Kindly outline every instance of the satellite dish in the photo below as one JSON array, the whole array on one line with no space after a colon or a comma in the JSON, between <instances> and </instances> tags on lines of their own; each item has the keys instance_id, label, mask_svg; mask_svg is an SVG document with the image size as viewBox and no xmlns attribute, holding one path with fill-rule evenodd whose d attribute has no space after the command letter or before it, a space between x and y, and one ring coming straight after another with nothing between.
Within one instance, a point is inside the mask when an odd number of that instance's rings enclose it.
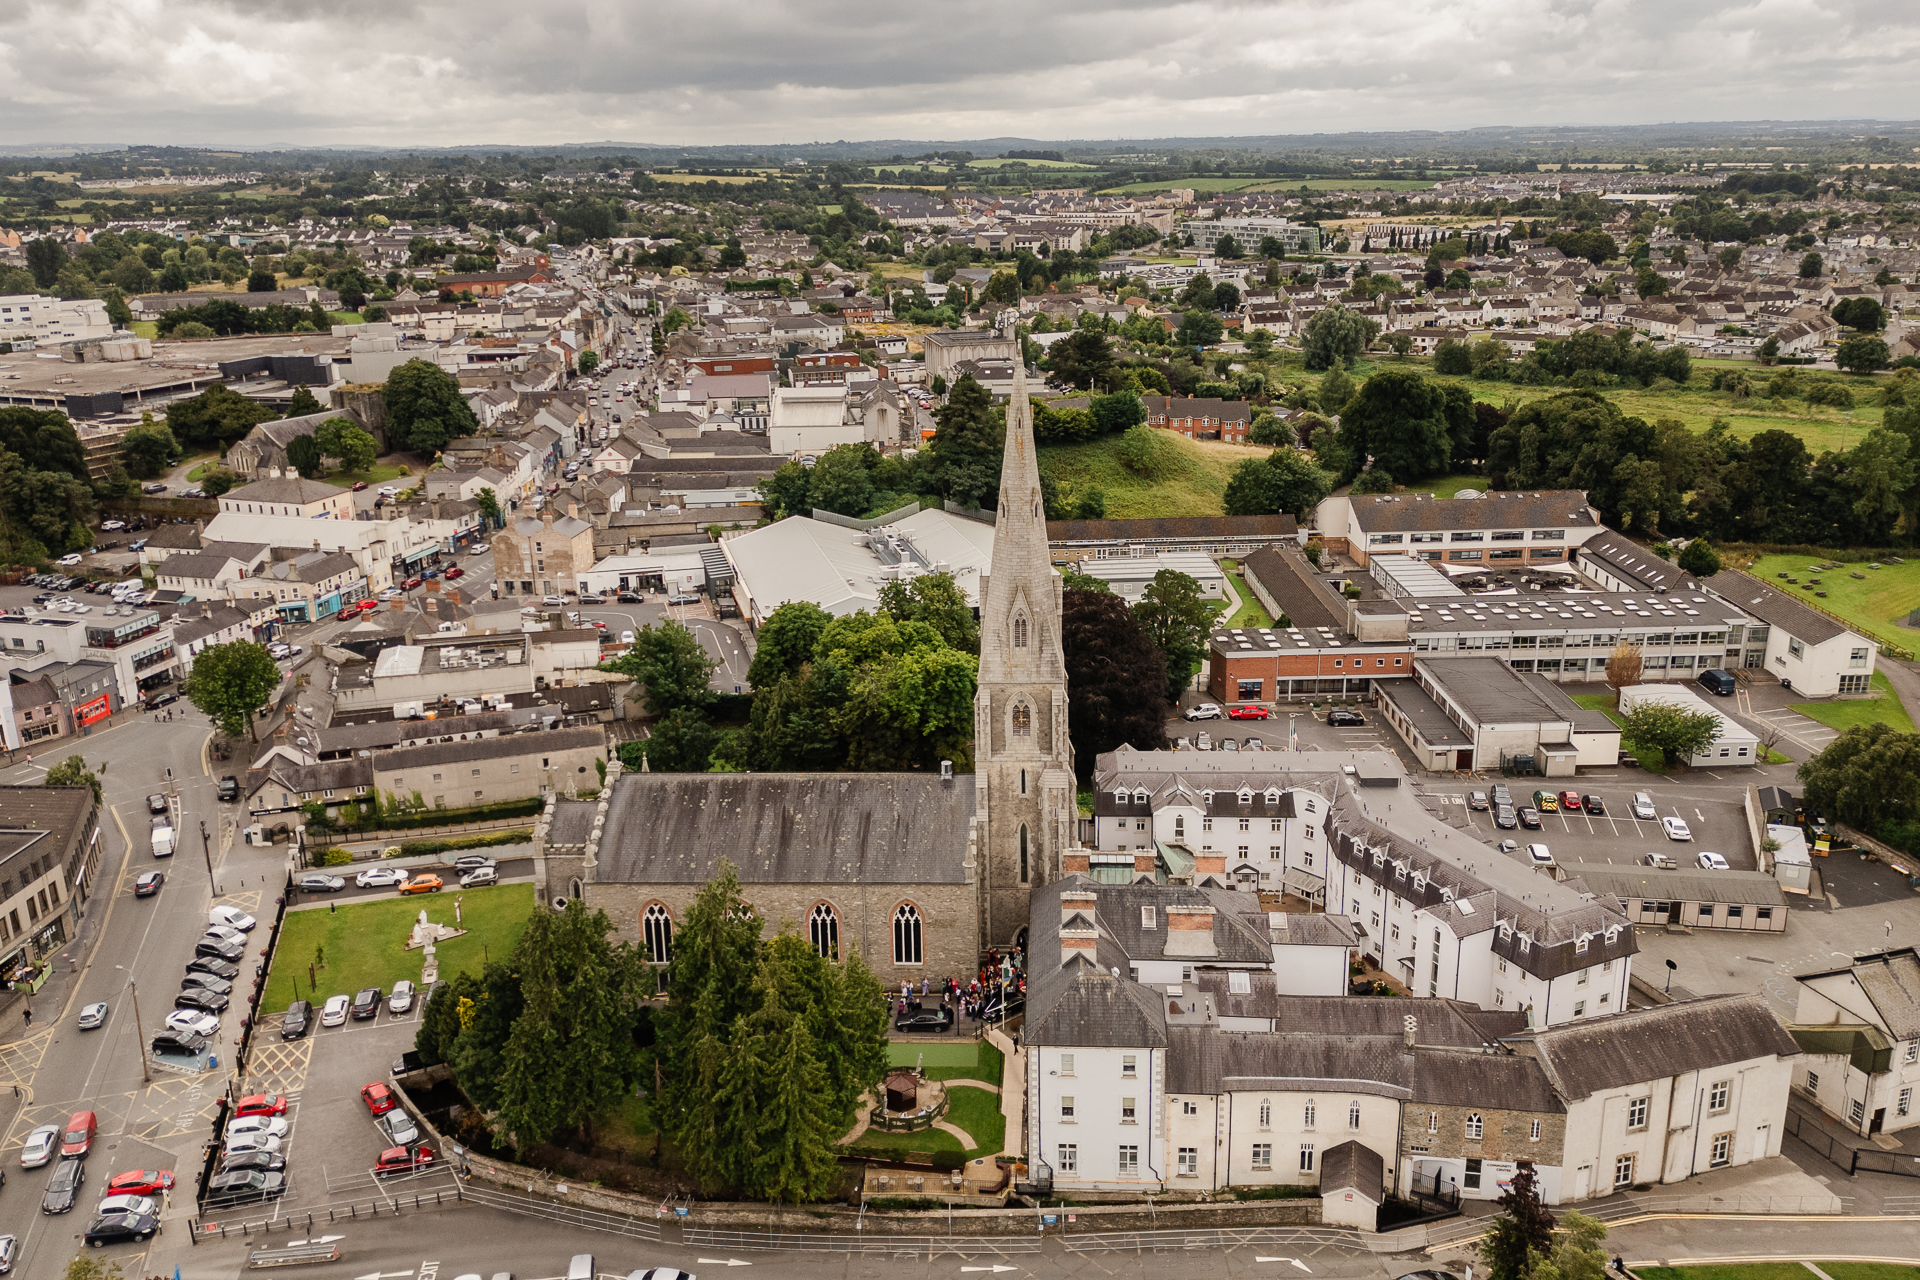
<instances>
[{"instance_id":1,"label":"satellite dish","mask_svg":"<svg viewBox=\"0 0 1920 1280\"><path fill-rule=\"evenodd\" d=\"M567 908L569 904L569 900L563 896L558 896L553 898L550 905L557 912L564 912Z\"/></svg>"}]
</instances>

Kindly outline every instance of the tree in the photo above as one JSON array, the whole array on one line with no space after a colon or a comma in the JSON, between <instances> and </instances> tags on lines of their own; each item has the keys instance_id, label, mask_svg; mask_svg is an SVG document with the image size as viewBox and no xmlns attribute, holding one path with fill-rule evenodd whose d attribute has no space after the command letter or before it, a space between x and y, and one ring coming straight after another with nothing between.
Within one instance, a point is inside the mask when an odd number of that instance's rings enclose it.
<instances>
[{"instance_id":1,"label":"tree","mask_svg":"<svg viewBox=\"0 0 1920 1280\"><path fill-rule=\"evenodd\" d=\"M1837 346L1834 362L1842 369L1855 374L1868 374L1888 367L1891 362L1890 350L1881 338L1865 334L1860 334L1846 339Z\"/></svg>"},{"instance_id":2,"label":"tree","mask_svg":"<svg viewBox=\"0 0 1920 1280\"><path fill-rule=\"evenodd\" d=\"M643 685L642 699L649 714L658 718L682 707L701 709L711 704L715 696L710 686L712 673L718 665L693 633L678 623L667 619L656 626L642 626L627 652L601 665L600 670L623 674Z\"/></svg>"},{"instance_id":3,"label":"tree","mask_svg":"<svg viewBox=\"0 0 1920 1280\"><path fill-rule=\"evenodd\" d=\"M119 1261L106 1261L82 1252L70 1259L61 1275L61 1280L123 1280L124 1271Z\"/></svg>"},{"instance_id":4,"label":"tree","mask_svg":"<svg viewBox=\"0 0 1920 1280\"><path fill-rule=\"evenodd\" d=\"M1887 320L1885 309L1877 300L1864 296L1844 298L1835 304L1830 313L1835 322L1864 333L1878 333L1885 328Z\"/></svg>"},{"instance_id":5,"label":"tree","mask_svg":"<svg viewBox=\"0 0 1920 1280\"><path fill-rule=\"evenodd\" d=\"M249 274L247 282L247 291L251 293L274 292L279 288L275 273L270 270L256 268Z\"/></svg>"},{"instance_id":6,"label":"tree","mask_svg":"<svg viewBox=\"0 0 1920 1280\"><path fill-rule=\"evenodd\" d=\"M296 387L290 400L287 417L291 418L316 414L322 411L322 407L307 386L303 384Z\"/></svg>"},{"instance_id":7,"label":"tree","mask_svg":"<svg viewBox=\"0 0 1920 1280\"><path fill-rule=\"evenodd\" d=\"M1131 611L1166 660L1169 703L1176 703L1187 681L1199 670L1206 653L1206 640L1215 616L1195 579L1176 570L1160 569Z\"/></svg>"},{"instance_id":8,"label":"tree","mask_svg":"<svg viewBox=\"0 0 1920 1280\"><path fill-rule=\"evenodd\" d=\"M452 1035L441 1059L451 1064L464 1092L485 1111L498 1111L503 1104L502 1083L506 1073L506 1054L514 1025L525 1008L520 972L510 957L487 964L478 980L463 973L455 981L465 980L455 1001Z\"/></svg>"},{"instance_id":9,"label":"tree","mask_svg":"<svg viewBox=\"0 0 1920 1280\"><path fill-rule=\"evenodd\" d=\"M808 506L848 516L864 516L873 504L875 493L871 468L880 458L873 448L863 443L848 443L836 446L817 459L808 478Z\"/></svg>"},{"instance_id":10,"label":"tree","mask_svg":"<svg viewBox=\"0 0 1920 1280\"><path fill-rule=\"evenodd\" d=\"M977 655L979 648L979 631L972 607L951 573L922 574L909 580L893 580L882 584L879 595L879 609L899 623L916 622L932 627L948 647Z\"/></svg>"},{"instance_id":11,"label":"tree","mask_svg":"<svg viewBox=\"0 0 1920 1280\"><path fill-rule=\"evenodd\" d=\"M984 508L995 505L1001 468L1005 428L1003 414L996 411L989 393L969 374L963 374L949 389L945 403L933 413L938 425L930 443L935 461L934 474L944 494L963 505Z\"/></svg>"},{"instance_id":12,"label":"tree","mask_svg":"<svg viewBox=\"0 0 1920 1280\"><path fill-rule=\"evenodd\" d=\"M589 913L583 900L575 898L560 912L537 910L532 914L513 954L524 1005L505 1048L500 1081L500 1117L523 1145L569 1131L591 1141L593 1119L629 1096L640 1079L640 1055L633 1038L637 999L642 993L639 960L630 944L612 942L613 926L603 911Z\"/></svg>"},{"instance_id":13,"label":"tree","mask_svg":"<svg viewBox=\"0 0 1920 1280\"><path fill-rule=\"evenodd\" d=\"M1302 348L1307 369L1317 371L1331 368L1339 361L1350 362L1359 358L1380 330L1377 323L1345 308L1340 303L1333 303L1314 315L1308 322L1302 335Z\"/></svg>"},{"instance_id":14,"label":"tree","mask_svg":"<svg viewBox=\"0 0 1920 1280\"><path fill-rule=\"evenodd\" d=\"M450 1061L457 1039L461 1032L460 1006L462 1000L472 1000L479 992L478 980L472 975L462 972L447 982L435 986L422 1012L420 1027L416 1033L415 1046L425 1064L432 1065Z\"/></svg>"},{"instance_id":15,"label":"tree","mask_svg":"<svg viewBox=\"0 0 1920 1280\"><path fill-rule=\"evenodd\" d=\"M1068 683L1069 721L1076 767L1083 779L1091 776L1097 757L1125 742L1142 749L1159 749L1165 742L1167 660L1119 596L1071 589L1063 593L1062 637Z\"/></svg>"},{"instance_id":16,"label":"tree","mask_svg":"<svg viewBox=\"0 0 1920 1280\"><path fill-rule=\"evenodd\" d=\"M1873 831L1891 822L1910 822L1920 815L1920 734L1902 733L1883 722L1849 728L1796 771L1805 788L1805 808L1862 830Z\"/></svg>"},{"instance_id":17,"label":"tree","mask_svg":"<svg viewBox=\"0 0 1920 1280\"><path fill-rule=\"evenodd\" d=\"M1298 450L1283 446L1262 459L1249 459L1238 464L1226 487L1223 497L1225 512L1230 515L1292 514L1303 521L1332 490L1335 478L1316 465Z\"/></svg>"},{"instance_id":18,"label":"tree","mask_svg":"<svg viewBox=\"0 0 1920 1280\"><path fill-rule=\"evenodd\" d=\"M1689 712L1674 704L1647 702L1624 714L1622 726L1623 735L1637 742L1642 748L1653 747L1662 751L1666 764L1670 766L1692 757L1707 749L1720 736L1721 720L1710 712Z\"/></svg>"},{"instance_id":19,"label":"tree","mask_svg":"<svg viewBox=\"0 0 1920 1280\"><path fill-rule=\"evenodd\" d=\"M1198 347L1217 344L1225 332L1219 318L1213 311L1195 308L1186 311L1174 336L1174 340L1177 345Z\"/></svg>"},{"instance_id":20,"label":"tree","mask_svg":"<svg viewBox=\"0 0 1920 1280\"><path fill-rule=\"evenodd\" d=\"M1604 1223L1570 1209L1560 1220L1554 1237L1550 1257L1535 1257L1531 1280L1608 1280L1608 1259L1600 1243L1606 1238L1607 1228Z\"/></svg>"},{"instance_id":21,"label":"tree","mask_svg":"<svg viewBox=\"0 0 1920 1280\"><path fill-rule=\"evenodd\" d=\"M88 477L86 455L77 433L64 414L53 410L40 410L19 406L0 407L0 448L17 456L22 466L29 470L58 473L82 480Z\"/></svg>"},{"instance_id":22,"label":"tree","mask_svg":"<svg viewBox=\"0 0 1920 1280\"><path fill-rule=\"evenodd\" d=\"M1471 347L1468 343L1449 338L1441 341L1434 350L1434 368L1436 373L1460 376L1469 375L1472 371Z\"/></svg>"},{"instance_id":23,"label":"tree","mask_svg":"<svg viewBox=\"0 0 1920 1280\"><path fill-rule=\"evenodd\" d=\"M100 803L102 796L102 785L96 774L88 768L83 755L73 754L49 768L43 778L43 786L87 786L92 790L95 802Z\"/></svg>"},{"instance_id":24,"label":"tree","mask_svg":"<svg viewBox=\"0 0 1920 1280\"><path fill-rule=\"evenodd\" d=\"M1741 263L1743 250L1740 246L1734 245L1721 249L1717 255L1717 259L1722 268L1728 271L1732 271L1738 269Z\"/></svg>"},{"instance_id":25,"label":"tree","mask_svg":"<svg viewBox=\"0 0 1920 1280\"><path fill-rule=\"evenodd\" d=\"M1606 661L1606 681L1617 695L1624 689L1640 683L1643 667L1642 647L1630 641L1623 640L1618 642Z\"/></svg>"},{"instance_id":26,"label":"tree","mask_svg":"<svg viewBox=\"0 0 1920 1280\"><path fill-rule=\"evenodd\" d=\"M769 689L780 680L797 674L811 658L815 647L831 616L817 605L807 601L791 601L778 606L760 629L756 651L748 672L748 679L754 690Z\"/></svg>"},{"instance_id":27,"label":"tree","mask_svg":"<svg viewBox=\"0 0 1920 1280\"><path fill-rule=\"evenodd\" d=\"M1809 252L1801 259L1798 269L1798 276L1802 279L1818 278L1822 275L1824 267L1822 256L1816 252Z\"/></svg>"},{"instance_id":28,"label":"tree","mask_svg":"<svg viewBox=\"0 0 1920 1280\"><path fill-rule=\"evenodd\" d=\"M1215 245L1215 254L1223 260L1237 260L1245 255L1237 239L1230 234L1220 236Z\"/></svg>"},{"instance_id":29,"label":"tree","mask_svg":"<svg viewBox=\"0 0 1920 1280\"><path fill-rule=\"evenodd\" d=\"M237 738L243 729L257 742L256 711L265 704L280 682L280 672L266 648L252 641L235 641L206 647L195 656L191 672L182 686L182 693L197 708L214 720L226 738Z\"/></svg>"},{"instance_id":30,"label":"tree","mask_svg":"<svg viewBox=\"0 0 1920 1280\"><path fill-rule=\"evenodd\" d=\"M272 420L277 416L272 408L235 392L224 384L213 384L191 399L170 403L166 409L166 423L176 438L185 448L224 451L226 447L241 439L257 424Z\"/></svg>"},{"instance_id":31,"label":"tree","mask_svg":"<svg viewBox=\"0 0 1920 1280\"><path fill-rule=\"evenodd\" d=\"M1096 432L1101 435L1121 434L1145 422L1147 412L1140 396L1131 390L1122 390L1108 395L1092 397L1088 410Z\"/></svg>"},{"instance_id":32,"label":"tree","mask_svg":"<svg viewBox=\"0 0 1920 1280\"><path fill-rule=\"evenodd\" d=\"M43 236L28 242L26 246L26 264L38 289L47 290L53 288L61 271L70 261L64 246L59 241Z\"/></svg>"},{"instance_id":33,"label":"tree","mask_svg":"<svg viewBox=\"0 0 1920 1280\"><path fill-rule=\"evenodd\" d=\"M719 734L698 708L677 707L660 718L647 738L621 744L621 759L631 767L638 768L641 760L654 772L708 772Z\"/></svg>"},{"instance_id":34,"label":"tree","mask_svg":"<svg viewBox=\"0 0 1920 1280\"><path fill-rule=\"evenodd\" d=\"M1780 345L1777 336L1769 335L1756 350L1756 356L1763 365L1770 365L1779 357Z\"/></svg>"},{"instance_id":35,"label":"tree","mask_svg":"<svg viewBox=\"0 0 1920 1280\"><path fill-rule=\"evenodd\" d=\"M1356 476L1349 493L1360 496L1391 493L1396 486L1392 474L1376 466Z\"/></svg>"},{"instance_id":36,"label":"tree","mask_svg":"<svg viewBox=\"0 0 1920 1280\"><path fill-rule=\"evenodd\" d=\"M484 487L476 493L475 502L491 528L498 528L503 524L497 496L491 487Z\"/></svg>"},{"instance_id":37,"label":"tree","mask_svg":"<svg viewBox=\"0 0 1920 1280\"><path fill-rule=\"evenodd\" d=\"M1681 553L1677 563L1678 567L1697 578L1708 578L1719 572L1722 567L1721 558L1711 543L1703 538L1694 538Z\"/></svg>"},{"instance_id":38,"label":"tree","mask_svg":"<svg viewBox=\"0 0 1920 1280\"><path fill-rule=\"evenodd\" d=\"M1090 388L1113 367L1114 359L1110 345L1105 335L1095 329L1077 329L1071 334L1052 343L1047 352L1047 366L1055 376L1075 387L1084 390Z\"/></svg>"},{"instance_id":39,"label":"tree","mask_svg":"<svg viewBox=\"0 0 1920 1280\"><path fill-rule=\"evenodd\" d=\"M383 399L388 417L388 437L393 448L427 454L443 449L449 441L473 433L478 423L456 380L436 364L422 359L411 359L391 371L384 386Z\"/></svg>"},{"instance_id":40,"label":"tree","mask_svg":"<svg viewBox=\"0 0 1920 1280\"><path fill-rule=\"evenodd\" d=\"M594 351L588 350L580 353L575 364L581 376L589 376L599 367L600 357Z\"/></svg>"},{"instance_id":41,"label":"tree","mask_svg":"<svg viewBox=\"0 0 1920 1280\"><path fill-rule=\"evenodd\" d=\"M1534 1256L1545 1256L1552 1247L1555 1217L1539 1196L1533 1162L1520 1160L1507 1190L1497 1201L1502 1211L1476 1246L1479 1255L1488 1265L1488 1280L1530 1280Z\"/></svg>"},{"instance_id":42,"label":"tree","mask_svg":"<svg viewBox=\"0 0 1920 1280\"><path fill-rule=\"evenodd\" d=\"M1355 398L1342 408L1339 441L1354 466L1368 459L1405 483L1448 473L1453 452L1446 410L1446 398L1437 385L1410 369L1388 369L1368 379Z\"/></svg>"},{"instance_id":43,"label":"tree","mask_svg":"<svg viewBox=\"0 0 1920 1280\"><path fill-rule=\"evenodd\" d=\"M313 438L322 455L340 460L343 471L361 472L371 468L378 456L378 441L352 419L344 417L334 417L320 423L314 433Z\"/></svg>"},{"instance_id":44,"label":"tree","mask_svg":"<svg viewBox=\"0 0 1920 1280\"><path fill-rule=\"evenodd\" d=\"M313 435L299 435L289 441L285 450L288 461L303 478L314 479L323 472L322 452Z\"/></svg>"},{"instance_id":45,"label":"tree","mask_svg":"<svg viewBox=\"0 0 1920 1280\"><path fill-rule=\"evenodd\" d=\"M215 466L203 474L199 485L209 498L217 498L234 488L240 481L236 473L222 466Z\"/></svg>"},{"instance_id":46,"label":"tree","mask_svg":"<svg viewBox=\"0 0 1920 1280\"><path fill-rule=\"evenodd\" d=\"M129 474L138 479L150 479L160 474L180 456L180 446L165 422L156 422L150 412L143 412L141 423L129 429L122 440L122 458Z\"/></svg>"}]
</instances>

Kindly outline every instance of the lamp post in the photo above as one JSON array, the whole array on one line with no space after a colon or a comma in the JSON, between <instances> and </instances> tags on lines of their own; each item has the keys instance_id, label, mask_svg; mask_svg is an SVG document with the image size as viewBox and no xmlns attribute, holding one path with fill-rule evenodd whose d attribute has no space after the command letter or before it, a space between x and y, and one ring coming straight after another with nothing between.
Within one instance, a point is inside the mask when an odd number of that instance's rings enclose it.
<instances>
[{"instance_id":1,"label":"lamp post","mask_svg":"<svg viewBox=\"0 0 1920 1280\"><path fill-rule=\"evenodd\" d=\"M142 1062L143 1079L148 1085L152 1082L146 1044L143 1040L137 1042ZM138 1005L137 984L129 980L129 990L134 1007L134 1011L137 1027L143 1023Z\"/></svg>"},{"instance_id":2,"label":"lamp post","mask_svg":"<svg viewBox=\"0 0 1920 1280\"><path fill-rule=\"evenodd\" d=\"M210 834L204 819L198 821L203 843L203 852L209 877L210 891L215 898L220 896L217 887L214 882L214 876L210 854Z\"/></svg>"},{"instance_id":3,"label":"lamp post","mask_svg":"<svg viewBox=\"0 0 1920 1280\"><path fill-rule=\"evenodd\" d=\"M1675 961L1668 958L1665 962L1665 966L1667 970L1667 975L1664 993L1670 994L1673 973L1677 970L1677 965Z\"/></svg>"}]
</instances>

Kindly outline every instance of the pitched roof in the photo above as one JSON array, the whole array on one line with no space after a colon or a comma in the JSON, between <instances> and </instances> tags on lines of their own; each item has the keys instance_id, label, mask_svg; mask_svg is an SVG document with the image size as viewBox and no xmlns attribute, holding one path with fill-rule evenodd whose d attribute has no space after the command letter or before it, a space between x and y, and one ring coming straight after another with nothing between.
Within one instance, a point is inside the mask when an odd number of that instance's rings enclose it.
<instances>
[{"instance_id":1,"label":"pitched roof","mask_svg":"<svg viewBox=\"0 0 1920 1280\"><path fill-rule=\"evenodd\" d=\"M1350 498L1356 527L1363 532L1403 532L1509 528L1598 528L1600 523L1588 506L1585 492L1576 490L1515 492L1490 492L1478 499L1438 499L1415 495L1372 495Z\"/></svg>"},{"instance_id":2,"label":"pitched roof","mask_svg":"<svg viewBox=\"0 0 1920 1280\"><path fill-rule=\"evenodd\" d=\"M1824 976L1851 975L1872 1003L1892 1036L1903 1040L1920 1038L1920 957L1912 946L1891 951L1856 957L1849 966L1796 976L1801 981Z\"/></svg>"},{"instance_id":3,"label":"pitched roof","mask_svg":"<svg viewBox=\"0 0 1920 1280\"><path fill-rule=\"evenodd\" d=\"M1818 645L1849 633L1850 629L1763 581L1737 570L1725 569L1706 580L1706 585L1729 602L1806 643Z\"/></svg>"},{"instance_id":4,"label":"pitched roof","mask_svg":"<svg viewBox=\"0 0 1920 1280\"><path fill-rule=\"evenodd\" d=\"M1298 522L1289 514L1249 516L1217 516L1084 520L1056 520L1047 522L1047 535L1050 543L1160 539L1197 539L1247 537L1281 538L1295 536Z\"/></svg>"},{"instance_id":5,"label":"pitched roof","mask_svg":"<svg viewBox=\"0 0 1920 1280\"><path fill-rule=\"evenodd\" d=\"M226 500L281 503L297 505L319 502L349 492L346 488L296 476L259 480L232 490L223 496Z\"/></svg>"},{"instance_id":6,"label":"pitched roof","mask_svg":"<svg viewBox=\"0 0 1920 1280\"><path fill-rule=\"evenodd\" d=\"M1609 1089L1650 1082L1772 1055L1793 1056L1801 1051L1759 993L1705 997L1527 1032L1509 1039L1518 1044L1531 1044L1560 1095L1573 1102Z\"/></svg>"},{"instance_id":7,"label":"pitched roof","mask_svg":"<svg viewBox=\"0 0 1920 1280\"><path fill-rule=\"evenodd\" d=\"M1140 984L1083 962L1029 980L1028 1001L1022 1035L1027 1043L1067 1047L1158 1047L1169 1043L1164 1001Z\"/></svg>"},{"instance_id":8,"label":"pitched roof","mask_svg":"<svg viewBox=\"0 0 1920 1280\"><path fill-rule=\"evenodd\" d=\"M371 758L382 772L399 772L406 769L465 762L557 753L575 749L604 747L606 733L596 725L576 728L526 732L504 733L498 736L432 743L413 747L397 747Z\"/></svg>"},{"instance_id":9,"label":"pitched roof","mask_svg":"<svg viewBox=\"0 0 1920 1280\"><path fill-rule=\"evenodd\" d=\"M1242 568L1281 608L1295 628L1335 627L1345 630L1346 616L1333 597L1319 586L1308 561L1299 552L1270 545L1253 551L1242 560Z\"/></svg>"},{"instance_id":10,"label":"pitched roof","mask_svg":"<svg viewBox=\"0 0 1920 1280\"><path fill-rule=\"evenodd\" d=\"M1348 1140L1327 1149L1321 1155L1320 1186L1323 1196L1349 1188L1377 1202L1384 1196L1384 1161L1378 1152L1356 1140Z\"/></svg>"}]
</instances>

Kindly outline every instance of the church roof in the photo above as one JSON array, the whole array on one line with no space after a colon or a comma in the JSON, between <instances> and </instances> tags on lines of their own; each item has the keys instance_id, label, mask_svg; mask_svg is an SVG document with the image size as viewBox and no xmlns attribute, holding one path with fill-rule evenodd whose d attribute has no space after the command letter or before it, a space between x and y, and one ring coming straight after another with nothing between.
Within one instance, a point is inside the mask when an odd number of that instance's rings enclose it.
<instances>
[{"instance_id":1,"label":"church roof","mask_svg":"<svg viewBox=\"0 0 1920 1280\"><path fill-rule=\"evenodd\" d=\"M628 774L619 777L609 804L596 879L602 883L703 884L713 877L722 856L735 863L745 884L964 884L968 829L975 810L975 778L964 774L948 779L925 773L695 774Z\"/></svg>"}]
</instances>

